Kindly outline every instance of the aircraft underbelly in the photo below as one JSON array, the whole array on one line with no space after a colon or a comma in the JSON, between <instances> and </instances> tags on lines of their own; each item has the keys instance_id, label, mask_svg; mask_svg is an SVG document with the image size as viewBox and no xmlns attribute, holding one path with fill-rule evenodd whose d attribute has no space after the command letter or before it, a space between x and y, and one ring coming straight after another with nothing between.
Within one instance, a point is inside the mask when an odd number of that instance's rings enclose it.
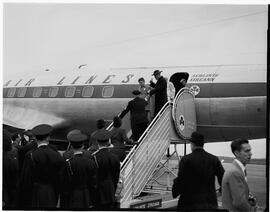
<instances>
[{"instance_id":1,"label":"aircraft underbelly","mask_svg":"<svg viewBox=\"0 0 270 212\"><path fill-rule=\"evenodd\" d=\"M112 118L124 109L130 99L126 98L113 98L109 99L103 98L96 99L90 98L86 99L70 98L40 98L36 99L30 98L4 98L3 103L3 123L17 128L30 129L36 125L44 123L49 124L59 129L66 129L65 134L71 128L79 128L90 134L95 128L95 120L102 118L110 122ZM195 105L197 125L197 130L204 134L207 142L225 141L229 141L237 137L242 136L249 139L264 138L266 135L266 96L255 96L253 97L238 97L216 98L195 98Z\"/></svg>"},{"instance_id":2,"label":"aircraft underbelly","mask_svg":"<svg viewBox=\"0 0 270 212\"><path fill-rule=\"evenodd\" d=\"M30 129L35 126L39 124L43 123L49 124L56 127L67 127L70 125L74 125L74 123L86 123L91 120L96 120L102 118L108 120L112 120L113 116L117 115L125 106L129 99L122 98L116 99L76 99L72 98L66 99L60 98L62 99L20 99L4 99L3 104L3 122L4 124L24 129Z\"/></svg>"},{"instance_id":3,"label":"aircraft underbelly","mask_svg":"<svg viewBox=\"0 0 270 212\"><path fill-rule=\"evenodd\" d=\"M266 96L257 96L255 97L242 97L220 98L195 98L197 125L197 130L204 134L207 141L216 141L221 139L224 141L229 141L238 137L242 136L251 139L262 138L266 136Z\"/></svg>"}]
</instances>

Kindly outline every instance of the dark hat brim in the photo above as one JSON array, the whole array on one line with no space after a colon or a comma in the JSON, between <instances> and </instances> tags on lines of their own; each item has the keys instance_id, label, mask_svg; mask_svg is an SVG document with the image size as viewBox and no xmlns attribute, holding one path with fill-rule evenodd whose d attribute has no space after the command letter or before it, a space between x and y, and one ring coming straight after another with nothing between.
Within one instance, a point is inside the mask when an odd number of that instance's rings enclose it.
<instances>
[{"instance_id":1,"label":"dark hat brim","mask_svg":"<svg viewBox=\"0 0 270 212\"><path fill-rule=\"evenodd\" d=\"M74 134L81 134L81 131L77 129L73 129L75 130L71 130L67 135L67 139L70 140L70 136Z\"/></svg>"},{"instance_id":2,"label":"dark hat brim","mask_svg":"<svg viewBox=\"0 0 270 212\"><path fill-rule=\"evenodd\" d=\"M155 72L151 75L154 76L161 73L163 71L158 71L160 70L156 71L153 71Z\"/></svg>"},{"instance_id":3,"label":"dark hat brim","mask_svg":"<svg viewBox=\"0 0 270 212\"><path fill-rule=\"evenodd\" d=\"M31 131L35 136L43 136L50 135L53 129L50 125L44 124L40 125L39 125L33 128Z\"/></svg>"},{"instance_id":4,"label":"dark hat brim","mask_svg":"<svg viewBox=\"0 0 270 212\"><path fill-rule=\"evenodd\" d=\"M71 134L69 137L69 141L72 143L82 143L87 140L87 136L86 135L77 133L78 134Z\"/></svg>"},{"instance_id":5,"label":"dark hat brim","mask_svg":"<svg viewBox=\"0 0 270 212\"><path fill-rule=\"evenodd\" d=\"M106 142L110 139L112 134L111 133L111 132L105 129L100 129L102 130L99 130L95 136L95 138L98 140L96 141L103 143L101 142Z\"/></svg>"},{"instance_id":6,"label":"dark hat brim","mask_svg":"<svg viewBox=\"0 0 270 212\"><path fill-rule=\"evenodd\" d=\"M138 90L136 90L131 93L134 95L140 95L142 93Z\"/></svg>"}]
</instances>

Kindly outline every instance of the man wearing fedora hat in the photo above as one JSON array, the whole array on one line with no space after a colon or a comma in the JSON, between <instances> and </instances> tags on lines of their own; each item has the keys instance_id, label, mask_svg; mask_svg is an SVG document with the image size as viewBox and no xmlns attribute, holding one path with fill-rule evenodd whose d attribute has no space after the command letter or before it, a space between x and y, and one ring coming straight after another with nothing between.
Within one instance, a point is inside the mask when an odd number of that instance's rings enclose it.
<instances>
[{"instance_id":1,"label":"man wearing fedora hat","mask_svg":"<svg viewBox=\"0 0 270 212\"><path fill-rule=\"evenodd\" d=\"M155 95L155 117L159 111L167 101L167 84L166 80L161 74L162 71L158 70L155 70L152 75L154 76L157 81L155 84L151 79L150 84L150 85L153 89L149 91L150 96L152 96L154 93Z\"/></svg>"},{"instance_id":2,"label":"man wearing fedora hat","mask_svg":"<svg viewBox=\"0 0 270 212\"><path fill-rule=\"evenodd\" d=\"M130 111L130 119L132 132L133 136L132 136L134 141L138 141L138 140L143 133L147 127L148 122L147 113L145 108L148 103L147 102L145 99L139 97L139 96L141 93L140 91L136 90L135 89L132 93L135 97L133 100L129 101L127 106L125 110L121 113L119 117L122 118Z\"/></svg>"},{"instance_id":3,"label":"man wearing fedora hat","mask_svg":"<svg viewBox=\"0 0 270 212\"><path fill-rule=\"evenodd\" d=\"M178 177L174 181L172 193L175 199L179 194L180 196L178 203L178 209L196 210L200 209L207 210L214 210L218 208L216 192L215 183L215 175L218 179L219 185L221 185L222 179L224 173L224 169L219 159L215 156L207 152L203 149L204 143L204 136L197 132L193 132L190 141L192 153L185 156L180 160L179 166Z\"/></svg>"}]
</instances>

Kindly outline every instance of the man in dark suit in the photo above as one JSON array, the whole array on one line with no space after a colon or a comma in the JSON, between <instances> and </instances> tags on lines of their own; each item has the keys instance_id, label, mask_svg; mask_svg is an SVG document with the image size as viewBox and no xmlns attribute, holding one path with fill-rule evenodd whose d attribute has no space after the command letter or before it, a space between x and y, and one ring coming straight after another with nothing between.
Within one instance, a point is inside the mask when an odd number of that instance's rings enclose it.
<instances>
[{"instance_id":1,"label":"man in dark suit","mask_svg":"<svg viewBox=\"0 0 270 212\"><path fill-rule=\"evenodd\" d=\"M204 141L204 136L196 132L193 132L190 140L192 153L185 156L180 160L179 166L178 177L174 181L173 189L172 193L174 198L181 194L178 203L178 208L180 209L195 210L199 209L208 210L214 210L218 207L216 194L215 183L215 176L217 176L219 184L221 185L222 179L224 173L224 169L219 159L215 156L207 152L203 149Z\"/></svg>"},{"instance_id":2,"label":"man in dark suit","mask_svg":"<svg viewBox=\"0 0 270 212\"><path fill-rule=\"evenodd\" d=\"M139 97L139 96L141 93L140 91L136 90L131 93L136 97L133 100L129 101L127 106L125 110L121 113L119 117L122 118L130 111L130 113L131 127L133 136L133 140L138 141L140 137L143 133L147 127L148 122L147 113L145 108L148 103L147 102L147 101Z\"/></svg>"},{"instance_id":3,"label":"man in dark suit","mask_svg":"<svg viewBox=\"0 0 270 212\"><path fill-rule=\"evenodd\" d=\"M167 84L166 80L161 74L162 71L156 70L155 70L153 74L157 81L155 84L151 79L150 84L150 85L153 89L149 91L150 96L153 96L151 95L155 94L155 117L157 114L163 106L167 101Z\"/></svg>"},{"instance_id":4,"label":"man in dark suit","mask_svg":"<svg viewBox=\"0 0 270 212\"><path fill-rule=\"evenodd\" d=\"M104 130L97 132L96 136L99 148L93 155L96 164L97 170L97 181L96 204L96 209L103 210L109 210L115 207L116 201L115 194L120 173L120 162L118 156L110 152L109 143L111 136L111 132Z\"/></svg>"},{"instance_id":5,"label":"man in dark suit","mask_svg":"<svg viewBox=\"0 0 270 212\"><path fill-rule=\"evenodd\" d=\"M20 198L23 204L22 207L27 209L29 208L34 209L55 208L57 204L59 191L60 177L60 171L64 165L64 161L60 154L53 148L50 147L49 144L50 135L52 131L52 127L49 125L44 124L36 126L32 129L32 133L34 134L37 140L37 148L28 152L25 157L22 170L21 177L20 187L21 191L20 194Z\"/></svg>"},{"instance_id":6,"label":"man in dark suit","mask_svg":"<svg viewBox=\"0 0 270 212\"><path fill-rule=\"evenodd\" d=\"M226 171L223 178L222 185L222 207L230 211L256 211L256 203L255 199L250 196L249 192L249 188L247 182L246 171L245 167L249 162L252 156L251 149L250 145L246 139L235 139L231 144L231 149L236 158L231 165Z\"/></svg>"}]
</instances>

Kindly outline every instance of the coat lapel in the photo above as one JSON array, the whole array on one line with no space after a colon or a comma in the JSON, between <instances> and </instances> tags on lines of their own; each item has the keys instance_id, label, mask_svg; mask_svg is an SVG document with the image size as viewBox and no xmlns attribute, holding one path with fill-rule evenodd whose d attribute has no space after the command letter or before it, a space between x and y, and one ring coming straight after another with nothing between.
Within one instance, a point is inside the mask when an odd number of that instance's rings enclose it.
<instances>
[{"instance_id":1,"label":"coat lapel","mask_svg":"<svg viewBox=\"0 0 270 212\"><path fill-rule=\"evenodd\" d=\"M247 183L245 179L245 176L241 168L237 163L238 162L233 161L233 164L241 174L242 181L243 181L249 193L249 188Z\"/></svg>"}]
</instances>

